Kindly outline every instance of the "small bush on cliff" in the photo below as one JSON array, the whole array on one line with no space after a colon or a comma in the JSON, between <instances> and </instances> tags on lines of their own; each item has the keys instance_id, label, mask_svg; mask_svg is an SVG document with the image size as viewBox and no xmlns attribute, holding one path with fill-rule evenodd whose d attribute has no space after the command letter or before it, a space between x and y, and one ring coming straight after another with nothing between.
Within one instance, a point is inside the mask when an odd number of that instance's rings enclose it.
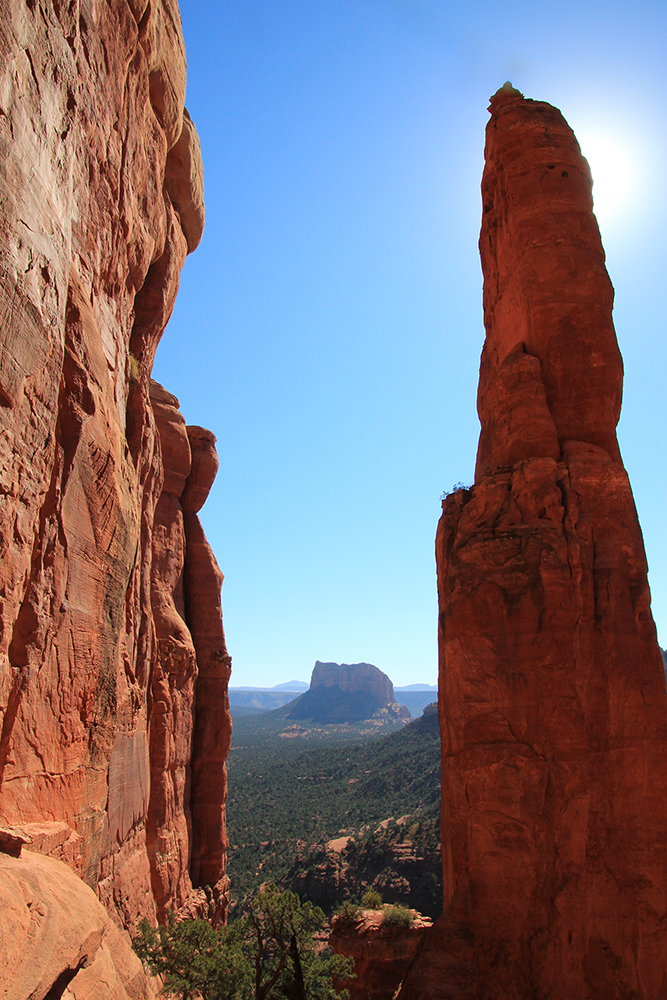
<instances>
[{"instance_id":1,"label":"small bush on cliff","mask_svg":"<svg viewBox=\"0 0 667 1000\"><path fill-rule=\"evenodd\" d=\"M344 923L351 924L355 923L359 918L361 914L361 908L358 902L352 899L348 899L341 904L335 912L335 916Z\"/></svg>"},{"instance_id":2,"label":"small bush on cliff","mask_svg":"<svg viewBox=\"0 0 667 1000\"><path fill-rule=\"evenodd\" d=\"M166 925L154 929L144 920L133 943L139 956L152 973L164 977L163 993L185 1000L275 1000L286 997L298 1000L343 1000L350 995L345 991L336 991L332 980L350 978L354 964L351 959L315 951L313 935L324 923L324 912L308 903L302 904L292 892L281 892L271 883L247 904L247 912L230 926L216 929L200 919L177 921L172 916Z\"/></svg>"},{"instance_id":3,"label":"small bush on cliff","mask_svg":"<svg viewBox=\"0 0 667 1000\"><path fill-rule=\"evenodd\" d=\"M394 927L405 929L411 926L414 921L414 916L412 912L404 906L388 906L385 910L383 916L383 924Z\"/></svg>"},{"instance_id":4,"label":"small bush on cliff","mask_svg":"<svg viewBox=\"0 0 667 1000\"><path fill-rule=\"evenodd\" d=\"M378 910L382 905L382 898L379 892L372 888L368 888L362 897L362 906L367 909Z\"/></svg>"}]
</instances>

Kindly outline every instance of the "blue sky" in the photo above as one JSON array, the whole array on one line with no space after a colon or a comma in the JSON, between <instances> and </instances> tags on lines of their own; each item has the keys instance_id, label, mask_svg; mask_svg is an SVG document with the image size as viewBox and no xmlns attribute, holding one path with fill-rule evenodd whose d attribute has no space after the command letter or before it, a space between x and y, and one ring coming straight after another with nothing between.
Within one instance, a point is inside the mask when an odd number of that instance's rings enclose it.
<instances>
[{"instance_id":1,"label":"blue sky","mask_svg":"<svg viewBox=\"0 0 667 1000\"><path fill-rule=\"evenodd\" d=\"M436 681L435 536L442 491L472 479L478 432L475 402L483 328L478 238L487 98L508 78L527 95L557 105L573 127L597 177L597 210L616 297L615 322L627 373L619 436L645 535L656 619L662 643L667 643L667 531L665 524L666 251L664 234L667 200L663 177L667 128L667 7L662 3L563 3L453 4L431 0L234 0L210 4L181 0L188 61L187 105L202 138L208 223L201 245L185 264L176 309L159 348L153 375L179 397L185 419L217 434L221 468L201 518L224 574L223 607L235 685L308 680L315 660L374 662L398 684Z\"/></svg>"}]
</instances>

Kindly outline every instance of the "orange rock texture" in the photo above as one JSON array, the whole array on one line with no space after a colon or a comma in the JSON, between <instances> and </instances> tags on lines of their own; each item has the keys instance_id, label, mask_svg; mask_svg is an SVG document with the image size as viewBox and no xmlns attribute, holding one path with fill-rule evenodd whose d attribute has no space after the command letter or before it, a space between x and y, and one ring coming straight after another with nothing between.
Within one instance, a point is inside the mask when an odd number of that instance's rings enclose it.
<instances>
[{"instance_id":1,"label":"orange rock texture","mask_svg":"<svg viewBox=\"0 0 667 1000\"><path fill-rule=\"evenodd\" d=\"M384 910L363 910L354 922L345 921L338 917L333 918L329 944L335 954L342 954L354 959L354 977L338 984L348 990L351 1000L393 1000L397 990L431 927L431 920L412 910L413 923L407 927L393 926L384 922Z\"/></svg>"},{"instance_id":2,"label":"orange rock texture","mask_svg":"<svg viewBox=\"0 0 667 1000\"><path fill-rule=\"evenodd\" d=\"M141 962L133 951L126 934L119 929L91 890L62 862L23 849L19 859L0 853L0 984L3 998L18 1000L62 997L68 1000L154 1000L159 994L160 983L147 981Z\"/></svg>"},{"instance_id":3,"label":"orange rock texture","mask_svg":"<svg viewBox=\"0 0 667 1000\"><path fill-rule=\"evenodd\" d=\"M622 366L612 322L612 292L592 203L590 171L561 112L547 104L526 100L508 84L492 98L486 142L481 239L486 337L482 356L478 408L482 426L474 485L446 497L436 541L440 611L440 718L442 738L442 836L446 912L439 930L444 941L466 940L467 958L451 984L443 961L438 981L406 983L401 996L455 996L494 1000L608 1000L632 997L651 1000L667 997L667 701L663 668L652 617L642 536L615 432L621 404Z\"/></svg>"},{"instance_id":4,"label":"orange rock texture","mask_svg":"<svg viewBox=\"0 0 667 1000\"><path fill-rule=\"evenodd\" d=\"M225 767L231 729L226 690L230 667L222 626L220 591L222 577L196 517L218 467L212 433L186 426L174 397L149 379L155 351L171 313L185 256L198 245L204 224L202 167L196 130L184 109L186 63L177 0L116 0L67 4L49 0L7 0L0 14L0 564L0 826L20 829L32 849L65 861L94 890L113 918L131 928L141 916L162 915L167 908L223 918L226 910Z\"/></svg>"}]
</instances>

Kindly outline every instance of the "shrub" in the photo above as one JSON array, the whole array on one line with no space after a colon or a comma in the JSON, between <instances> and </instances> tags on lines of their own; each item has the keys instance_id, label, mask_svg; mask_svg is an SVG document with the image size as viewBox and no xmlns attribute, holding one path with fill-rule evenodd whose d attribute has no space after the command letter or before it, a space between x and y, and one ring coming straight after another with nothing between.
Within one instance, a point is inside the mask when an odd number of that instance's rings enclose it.
<instances>
[{"instance_id":1,"label":"shrub","mask_svg":"<svg viewBox=\"0 0 667 1000\"><path fill-rule=\"evenodd\" d=\"M397 905L388 906L384 911L383 918L383 924L402 929L406 929L411 926L414 921L414 916L411 910L403 906Z\"/></svg>"},{"instance_id":2,"label":"shrub","mask_svg":"<svg viewBox=\"0 0 667 1000\"><path fill-rule=\"evenodd\" d=\"M352 899L349 899L344 901L336 911L335 915L342 923L353 924L359 919L361 912L361 908L357 901Z\"/></svg>"},{"instance_id":3,"label":"shrub","mask_svg":"<svg viewBox=\"0 0 667 1000\"><path fill-rule=\"evenodd\" d=\"M372 888L368 888L362 897L362 906L367 909L378 910L382 905L382 898L379 892Z\"/></svg>"},{"instance_id":4,"label":"shrub","mask_svg":"<svg viewBox=\"0 0 667 1000\"><path fill-rule=\"evenodd\" d=\"M450 490L446 490L442 492L440 499L442 503L449 497L462 490L464 491L468 491L472 489L472 487L463 482L456 482Z\"/></svg>"}]
</instances>

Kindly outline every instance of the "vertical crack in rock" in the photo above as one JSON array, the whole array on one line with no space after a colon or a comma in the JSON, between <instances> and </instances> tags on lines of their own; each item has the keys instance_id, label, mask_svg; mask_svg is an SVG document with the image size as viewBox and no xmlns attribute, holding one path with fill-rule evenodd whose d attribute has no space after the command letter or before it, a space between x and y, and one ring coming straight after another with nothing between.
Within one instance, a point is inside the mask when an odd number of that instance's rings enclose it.
<instances>
[{"instance_id":1,"label":"vertical crack in rock","mask_svg":"<svg viewBox=\"0 0 667 1000\"><path fill-rule=\"evenodd\" d=\"M79 972L84 965L86 959L82 959L79 965L73 969L67 969L61 972L51 987L45 995L43 1000L62 1000L63 995Z\"/></svg>"},{"instance_id":2,"label":"vertical crack in rock","mask_svg":"<svg viewBox=\"0 0 667 1000\"><path fill-rule=\"evenodd\" d=\"M446 497L436 539L440 620L439 712L442 737L442 824L445 912L401 991L401 1000L455 996L491 1000L602 998L662 999L667 981L667 707L664 674L651 612L643 541L615 433L621 403L622 365L612 321L613 294L592 204L590 171L572 132L557 108L527 99L506 84L492 99L486 140L481 239L486 337L481 360L478 406L481 428L474 487ZM451 954L452 928L470 941L465 968L457 968Z\"/></svg>"}]
</instances>

